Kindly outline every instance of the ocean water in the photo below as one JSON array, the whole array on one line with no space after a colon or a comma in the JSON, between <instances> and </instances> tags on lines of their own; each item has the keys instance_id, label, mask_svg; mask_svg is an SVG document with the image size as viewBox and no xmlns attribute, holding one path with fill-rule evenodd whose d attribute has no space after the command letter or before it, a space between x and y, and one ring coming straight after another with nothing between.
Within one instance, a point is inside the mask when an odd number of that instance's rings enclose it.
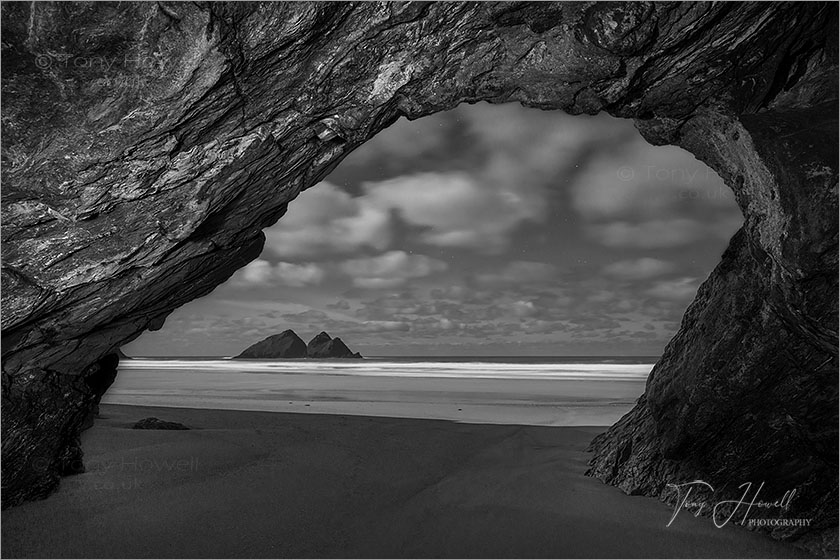
<instances>
[{"instance_id":1,"label":"ocean water","mask_svg":"<svg viewBox=\"0 0 840 560\"><path fill-rule=\"evenodd\" d=\"M239 360L201 357L197 358L137 358L123 361L116 381L103 399L103 403L138 405L308 413L344 414L441 419L464 422L540 425L609 425L630 410L643 391L645 382L655 362L656 357L374 357L361 360Z\"/></svg>"}]
</instances>

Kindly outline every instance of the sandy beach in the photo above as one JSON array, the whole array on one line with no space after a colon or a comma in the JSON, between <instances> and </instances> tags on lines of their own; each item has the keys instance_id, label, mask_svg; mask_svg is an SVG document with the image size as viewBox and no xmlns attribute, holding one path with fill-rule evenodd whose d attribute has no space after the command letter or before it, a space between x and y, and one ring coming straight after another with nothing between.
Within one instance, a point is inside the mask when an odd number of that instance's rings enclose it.
<instances>
[{"instance_id":1,"label":"sandy beach","mask_svg":"<svg viewBox=\"0 0 840 560\"><path fill-rule=\"evenodd\" d=\"M135 359L120 364L120 375L101 401L107 404L241 410L253 411L436 419L475 423L560 426L611 425L627 413L644 390L646 376L652 365L550 364L488 362L468 363L432 361L406 363L378 360L325 361L159 360Z\"/></svg>"},{"instance_id":2,"label":"sandy beach","mask_svg":"<svg viewBox=\"0 0 840 560\"><path fill-rule=\"evenodd\" d=\"M443 420L104 405L101 419L84 434L87 473L64 479L60 491L49 498L2 512L2 557L258 557L803 557L800 550L733 526L717 529L710 520L683 514L668 528L672 508L652 498L625 496L621 491L583 476L588 458L585 448L602 427L557 427L459 423ZM133 422L149 416L185 423L190 431L145 431L129 429Z\"/></svg>"}]
</instances>

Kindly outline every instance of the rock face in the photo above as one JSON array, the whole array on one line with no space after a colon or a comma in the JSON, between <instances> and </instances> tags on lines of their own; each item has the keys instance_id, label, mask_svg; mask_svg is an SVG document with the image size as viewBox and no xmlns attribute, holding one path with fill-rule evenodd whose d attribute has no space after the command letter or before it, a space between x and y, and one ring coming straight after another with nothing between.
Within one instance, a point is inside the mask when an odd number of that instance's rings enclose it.
<instances>
[{"instance_id":1,"label":"rock face","mask_svg":"<svg viewBox=\"0 0 840 560\"><path fill-rule=\"evenodd\" d=\"M116 350L147 329L158 329L172 309L205 294L259 254L263 244L261 229L276 221L299 192L323 179L346 155L403 114L413 119L471 101L520 102L531 107L632 118L650 143L682 145L711 166L733 190L746 221L716 269L711 273L654 371L635 410L593 443L592 474L629 492L661 495L673 479L704 478L731 499L731 485L762 480L778 489L798 488L787 517L811 517L812 524L776 534L824 552L836 543L838 427L837 252L837 5L832 3L78 3L3 3L2 288L2 471L4 507L53 492L67 458L78 461L78 431L117 371Z\"/></svg>"},{"instance_id":2,"label":"rock face","mask_svg":"<svg viewBox=\"0 0 840 560\"><path fill-rule=\"evenodd\" d=\"M327 333L323 331L317 335L307 344L306 350L308 358L362 358L360 354L352 352L339 337L333 338Z\"/></svg>"},{"instance_id":3,"label":"rock face","mask_svg":"<svg viewBox=\"0 0 840 560\"><path fill-rule=\"evenodd\" d=\"M189 430L190 428L178 422L174 422L164 421L154 417L149 417L136 422L132 427L132 429L143 430Z\"/></svg>"},{"instance_id":4,"label":"rock face","mask_svg":"<svg viewBox=\"0 0 840 560\"><path fill-rule=\"evenodd\" d=\"M303 358L307 357L307 346L304 342L294 331L289 329L279 334L270 336L259 342L249 347L235 358L261 358L265 359L280 358Z\"/></svg>"},{"instance_id":5,"label":"rock face","mask_svg":"<svg viewBox=\"0 0 840 560\"><path fill-rule=\"evenodd\" d=\"M290 329L279 334L271 336L251 346L235 358L259 358L266 359L289 358L361 358L360 353L353 353L343 342L340 338L333 338L325 332L318 333L307 345L294 331Z\"/></svg>"}]
</instances>

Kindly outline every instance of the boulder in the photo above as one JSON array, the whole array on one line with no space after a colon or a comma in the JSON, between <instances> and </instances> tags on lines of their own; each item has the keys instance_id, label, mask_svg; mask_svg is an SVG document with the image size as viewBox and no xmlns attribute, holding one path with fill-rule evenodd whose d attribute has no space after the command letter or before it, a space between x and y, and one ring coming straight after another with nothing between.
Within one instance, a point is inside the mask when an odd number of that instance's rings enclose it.
<instances>
[{"instance_id":1,"label":"boulder","mask_svg":"<svg viewBox=\"0 0 840 560\"><path fill-rule=\"evenodd\" d=\"M288 359L297 358L303 358L307 357L307 346L304 342L293 330L290 329L278 334L270 336L254 344L235 357L237 359L277 359L284 358Z\"/></svg>"},{"instance_id":2,"label":"boulder","mask_svg":"<svg viewBox=\"0 0 840 560\"><path fill-rule=\"evenodd\" d=\"M307 356L310 358L361 358L362 356L358 353L353 353L344 343L339 337L333 338L327 333L322 331L311 340L307 345Z\"/></svg>"},{"instance_id":3,"label":"boulder","mask_svg":"<svg viewBox=\"0 0 840 560\"><path fill-rule=\"evenodd\" d=\"M145 430L188 430L191 429L181 423L164 421L154 417L149 417L136 422L132 427L132 429Z\"/></svg>"}]
</instances>

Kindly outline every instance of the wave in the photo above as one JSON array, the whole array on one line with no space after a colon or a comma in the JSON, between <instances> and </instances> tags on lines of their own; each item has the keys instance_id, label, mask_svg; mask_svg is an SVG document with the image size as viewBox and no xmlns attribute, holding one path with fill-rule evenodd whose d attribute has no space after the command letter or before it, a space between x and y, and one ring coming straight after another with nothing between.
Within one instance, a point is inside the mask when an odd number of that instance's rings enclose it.
<instances>
[{"instance_id":1,"label":"wave","mask_svg":"<svg viewBox=\"0 0 840 560\"><path fill-rule=\"evenodd\" d=\"M622 363L526 363L475 361L388 361L381 359L375 360L329 361L307 360L239 360L219 359L211 360L173 359L169 360L137 358L120 363L120 369L131 370L186 370L209 374L220 373L229 374L330 375L388 377L463 378L516 379L610 380L614 381L646 379L654 364Z\"/></svg>"}]
</instances>

